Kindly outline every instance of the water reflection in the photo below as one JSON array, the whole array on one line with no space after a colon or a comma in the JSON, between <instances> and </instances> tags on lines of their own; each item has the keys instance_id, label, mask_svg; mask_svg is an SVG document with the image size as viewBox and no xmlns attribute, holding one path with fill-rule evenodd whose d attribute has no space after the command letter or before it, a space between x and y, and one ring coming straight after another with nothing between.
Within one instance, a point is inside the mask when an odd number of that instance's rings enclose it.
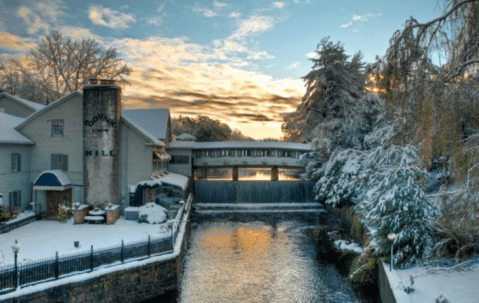
<instances>
[{"instance_id":1,"label":"water reflection","mask_svg":"<svg viewBox=\"0 0 479 303\"><path fill-rule=\"evenodd\" d=\"M284 222L276 224L259 223L217 222L215 223L202 223L194 228L186 261L179 301L184 303L189 302L334 302L358 302L347 284L332 266L319 262L316 258L316 248L310 232L314 226L301 225L295 222Z\"/></svg>"},{"instance_id":2,"label":"water reflection","mask_svg":"<svg viewBox=\"0 0 479 303\"><path fill-rule=\"evenodd\" d=\"M232 181L232 168L202 168L196 170L195 175L195 180L225 181ZM239 168L238 173L239 181L262 181L271 180L271 168ZM278 181L296 181L301 180L300 174L304 172L304 169L284 169L280 168L278 172Z\"/></svg>"}]
</instances>

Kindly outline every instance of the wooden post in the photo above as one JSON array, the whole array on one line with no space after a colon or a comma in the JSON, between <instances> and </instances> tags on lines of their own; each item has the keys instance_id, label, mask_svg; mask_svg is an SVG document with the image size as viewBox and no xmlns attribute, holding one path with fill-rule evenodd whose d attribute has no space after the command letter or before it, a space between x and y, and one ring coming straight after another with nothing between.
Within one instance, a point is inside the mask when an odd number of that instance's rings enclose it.
<instances>
[{"instance_id":1,"label":"wooden post","mask_svg":"<svg viewBox=\"0 0 479 303\"><path fill-rule=\"evenodd\" d=\"M271 181L278 181L279 177L279 173L278 168L279 167L275 166L272 168L271 177Z\"/></svg>"},{"instance_id":2,"label":"wooden post","mask_svg":"<svg viewBox=\"0 0 479 303\"><path fill-rule=\"evenodd\" d=\"M233 166L232 177L233 181L238 181L239 177L238 167L236 165L234 168Z\"/></svg>"}]
</instances>

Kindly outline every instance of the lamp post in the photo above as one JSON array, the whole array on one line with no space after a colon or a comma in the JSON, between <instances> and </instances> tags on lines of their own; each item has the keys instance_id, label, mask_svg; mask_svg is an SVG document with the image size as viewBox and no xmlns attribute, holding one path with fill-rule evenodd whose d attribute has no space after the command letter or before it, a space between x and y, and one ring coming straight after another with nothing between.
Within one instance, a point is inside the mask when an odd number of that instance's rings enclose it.
<instances>
[{"instance_id":1,"label":"lamp post","mask_svg":"<svg viewBox=\"0 0 479 303\"><path fill-rule=\"evenodd\" d=\"M393 245L394 239L395 239L397 235L395 233L391 232L392 233L389 233L387 237L388 237L388 238L391 242L391 252L390 267L390 271L392 271L393 263Z\"/></svg>"},{"instance_id":2,"label":"lamp post","mask_svg":"<svg viewBox=\"0 0 479 303\"><path fill-rule=\"evenodd\" d=\"M21 246L15 238L15 241L13 245L11 245L12 251L13 249L14 257L15 275L15 288L18 288L19 284L18 264L17 262L18 258L17 257L20 250Z\"/></svg>"}]
</instances>

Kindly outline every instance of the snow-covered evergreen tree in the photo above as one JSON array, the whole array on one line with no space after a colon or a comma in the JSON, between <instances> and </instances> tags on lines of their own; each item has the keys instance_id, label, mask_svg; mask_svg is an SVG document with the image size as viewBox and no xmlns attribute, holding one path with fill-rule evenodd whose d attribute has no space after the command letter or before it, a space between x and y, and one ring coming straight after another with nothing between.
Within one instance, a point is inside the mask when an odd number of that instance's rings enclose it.
<instances>
[{"instance_id":1,"label":"snow-covered evergreen tree","mask_svg":"<svg viewBox=\"0 0 479 303\"><path fill-rule=\"evenodd\" d=\"M375 146L374 140L379 140L383 143L372 150L365 158L363 165L363 185L368 189L364 194L360 203L356 206L355 211L361 215L366 225L374 230L373 239L378 245L376 252L380 255L389 256L391 244L387 238L388 233L395 233L393 264L406 267L418 262L429 255L433 244L432 231L429 225L431 220L436 217L437 211L431 202L426 198L422 182L426 174L416 150L412 145L401 146L391 143L391 137L386 143L384 138L375 138L368 141ZM394 126L389 126L381 131L391 134Z\"/></svg>"}]
</instances>

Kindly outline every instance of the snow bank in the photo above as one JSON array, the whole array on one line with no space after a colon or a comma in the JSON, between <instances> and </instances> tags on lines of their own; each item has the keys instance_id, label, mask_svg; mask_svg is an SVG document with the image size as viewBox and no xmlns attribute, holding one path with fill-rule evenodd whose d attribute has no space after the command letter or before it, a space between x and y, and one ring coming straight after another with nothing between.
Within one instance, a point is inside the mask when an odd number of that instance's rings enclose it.
<instances>
[{"instance_id":1,"label":"snow bank","mask_svg":"<svg viewBox=\"0 0 479 303\"><path fill-rule=\"evenodd\" d=\"M339 250L355 252L356 253L361 254L363 250L361 246L358 244L354 242L343 240L335 240L334 243L335 248Z\"/></svg>"},{"instance_id":2,"label":"snow bank","mask_svg":"<svg viewBox=\"0 0 479 303\"><path fill-rule=\"evenodd\" d=\"M139 207L139 216L140 218L144 217L148 223L152 224L156 224L165 222L167 219L167 215L168 211L164 208L152 202L150 202L143 206Z\"/></svg>"}]
</instances>

